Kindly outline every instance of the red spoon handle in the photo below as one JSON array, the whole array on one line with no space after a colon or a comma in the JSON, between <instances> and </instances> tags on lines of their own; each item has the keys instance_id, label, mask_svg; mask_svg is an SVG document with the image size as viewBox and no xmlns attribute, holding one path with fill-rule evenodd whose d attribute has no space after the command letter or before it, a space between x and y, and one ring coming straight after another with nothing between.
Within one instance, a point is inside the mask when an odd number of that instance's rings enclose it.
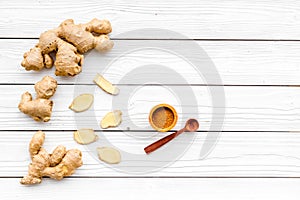
<instances>
[{"instance_id":1,"label":"red spoon handle","mask_svg":"<svg viewBox=\"0 0 300 200\"><path fill-rule=\"evenodd\" d=\"M169 135L168 135L161 139L151 144L144 148L144 151L148 154L154 151L170 141L186 130L184 129L182 129L178 131Z\"/></svg>"}]
</instances>

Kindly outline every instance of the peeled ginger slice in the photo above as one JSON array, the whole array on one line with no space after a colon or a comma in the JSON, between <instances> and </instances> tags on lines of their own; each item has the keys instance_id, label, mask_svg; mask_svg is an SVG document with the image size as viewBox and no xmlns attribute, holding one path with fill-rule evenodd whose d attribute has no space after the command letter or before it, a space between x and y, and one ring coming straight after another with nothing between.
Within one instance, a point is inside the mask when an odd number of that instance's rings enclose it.
<instances>
[{"instance_id":1,"label":"peeled ginger slice","mask_svg":"<svg viewBox=\"0 0 300 200\"><path fill-rule=\"evenodd\" d=\"M69 107L69 108L75 112L82 112L88 110L91 106L93 104L94 98L92 94L82 94L78 96L73 100L73 101Z\"/></svg>"},{"instance_id":2,"label":"peeled ginger slice","mask_svg":"<svg viewBox=\"0 0 300 200\"><path fill-rule=\"evenodd\" d=\"M115 86L113 85L101 75L99 74L97 74L94 79L93 81L102 89L106 92L113 95L117 95L119 93L119 89Z\"/></svg>"},{"instance_id":3,"label":"peeled ginger slice","mask_svg":"<svg viewBox=\"0 0 300 200\"><path fill-rule=\"evenodd\" d=\"M120 110L116 110L111 112L110 112L106 114L103 118L100 123L101 128L105 129L106 128L113 127L117 127L120 123L121 125L122 119L122 112Z\"/></svg>"},{"instance_id":4,"label":"peeled ginger slice","mask_svg":"<svg viewBox=\"0 0 300 200\"><path fill-rule=\"evenodd\" d=\"M95 133L93 129L80 129L76 131L75 131L73 135L74 137L74 139L77 143L82 144L89 144L96 141L98 138L98 137Z\"/></svg>"},{"instance_id":5,"label":"peeled ginger slice","mask_svg":"<svg viewBox=\"0 0 300 200\"><path fill-rule=\"evenodd\" d=\"M111 147L98 147L97 150L99 159L109 164L118 164L121 160L121 156L119 151Z\"/></svg>"}]
</instances>

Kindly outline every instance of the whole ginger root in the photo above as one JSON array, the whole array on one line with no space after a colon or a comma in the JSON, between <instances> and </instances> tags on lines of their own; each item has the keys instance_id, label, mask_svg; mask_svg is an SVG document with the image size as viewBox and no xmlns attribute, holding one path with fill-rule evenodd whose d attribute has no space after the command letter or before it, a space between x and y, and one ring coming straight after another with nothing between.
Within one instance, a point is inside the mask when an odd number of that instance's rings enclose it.
<instances>
[{"instance_id":1,"label":"whole ginger root","mask_svg":"<svg viewBox=\"0 0 300 200\"><path fill-rule=\"evenodd\" d=\"M21 100L18 106L19 110L25 114L31 116L34 120L38 121L42 121L46 122L50 120L51 114L52 113L53 101L48 99L53 96L56 90L57 86L57 81L53 78L49 76L45 76L43 79L35 84L35 89L37 96L38 97L34 100L32 99L32 95L28 92L26 92L22 95Z\"/></svg>"},{"instance_id":2,"label":"whole ginger root","mask_svg":"<svg viewBox=\"0 0 300 200\"><path fill-rule=\"evenodd\" d=\"M60 145L54 150L52 154L49 154L42 146L45 139L45 135L42 131L38 131L38 132L34 134L32 138L29 146L29 150L31 157L32 161L28 168L28 174L21 179L20 183L25 185L40 184L43 176L47 176L54 179L59 180L63 179L65 176L69 176L73 174L78 167L82 166L82 156L81 151L76 149L72 149L67 151L64 146Z\"/></svg>"},{"instance_id":3,"label":"whole ginger root","mask_svg":"<svg viewBox=\"0 0 300 200\"><path fill-rule=\"evenodd\" d=\"M49 54L52 52L56 52L56 59L54 63L56 69L55 74L58 76L74 76L81 72L83 61L83 54L94 48L99 51L106 51L111 49L114 44L107 35L112 31L111 23L107 20L102 20L94 19L87 23L75 25L73 19L68 19L61 23L59 27L45 32L41 34L38 44L28 52L24 53L24 58L21 64L26 70L33 70L38 71L44 68L51 68L53 64L53 60Z\"/></svg>"},{"instance_id":4,"label":"whole ginger root","mask_svg":"<svg viewBox=\"0 0 300 200\"><path fill-rule=\"evenodd\" d=\"M37 94L37 98L39 98L48 99L52 97L56 91L57 85L57 81L53 78L49 76L44 76L42 80L36 83L34 87Z\"/></svg>"}]
</instances>

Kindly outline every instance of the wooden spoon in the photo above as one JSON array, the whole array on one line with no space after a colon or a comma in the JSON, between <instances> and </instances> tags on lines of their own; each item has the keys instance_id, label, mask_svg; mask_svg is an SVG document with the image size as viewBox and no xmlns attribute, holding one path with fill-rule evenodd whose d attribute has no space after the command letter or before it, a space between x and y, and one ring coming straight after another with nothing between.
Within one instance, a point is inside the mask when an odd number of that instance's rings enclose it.
<instances>
[{"instance_id":1,"label":"wooden spoon","mask_svg":"<svg viewBox=\"0 0 300 200\"><path fill-rule=\"evenodd\" d=\"M189 119L186 123L184 128L178 131L163 138L155 142L144 148L144 151L148 154L154 151L170 141L179 135L184 132L192 132L196 131L199 127L199 124L197 120L195 119Z\"/></svg>"}]
</instances>

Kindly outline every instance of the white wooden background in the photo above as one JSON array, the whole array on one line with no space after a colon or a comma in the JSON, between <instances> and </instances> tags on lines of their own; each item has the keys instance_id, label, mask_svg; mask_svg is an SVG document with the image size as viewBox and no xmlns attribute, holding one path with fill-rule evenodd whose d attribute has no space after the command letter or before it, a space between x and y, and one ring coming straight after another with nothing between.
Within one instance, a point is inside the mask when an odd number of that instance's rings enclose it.
<instances>
[{"instance_id":1,"label":"white wooden background","mask_svg":"<svg viewBox=\"0 0 300 200\"><path fill-rule=\"evenodd\" d=\"M61 1L39 0L0 0L0 90L2 95L0 105L0 199L11 199L100 198L151 199L157 198L226 199L300 199L300 92L299 88L300 68L300 2L295 0L255 0L251 1L245 0L171 0L133 1L117 0ZM198 160L199 147L206 137L211 115L211 103L205 86L197 86L200 82L188 71L184 71L183 75L190 75L199 105L201 132L185 155L168 167L154 173L138 176L134 176L115 171L93 159L85 148L76 144L72 138L72 130L76 129L73 112L69 111L67 107L72 98L75 79L58 78L59 84L57 93L54 97L55 105L51 122L42 124L35 122L18 111L17 106L21 95L25 90L33 91L33 84L44 75L52 75L54 70L46 70L40 73L26 72L20 65L22 54L35 44L40 33L59 24L63 19L72 18L79 23L88 21L93 17L110 19L113 27L112 37L116 44L114 50L101 57L108 60L118 55L120 46L126 45L137 48L142 44L151 43L152 39L158 40L167 46L176 46L187 41L165 35L139 35L133 38L117 38L120 33L141 28L163 28L178 32L196 41L204 49L215 64L223 81L226 98L226 118L222 135L215 149L205 160ZM64 144L69 148L77 148L82 149L84 165L71 177L58 182L46 178L40 186L26 187L19 185L19 178L26 173L29 160L27 149L28 143L33 133L40 128L46 132L46 149L52 149L58 144ZM107 132L114 145L129 151L140 151L149 141L138 140L133 141L120 131ZM135 54L131 58L134 63L147 64L153 60L173 66L180 70L179 60L152 52L146 54ZM135 120L141 125L147 124L145 112L139 112L138 106L147 102L147 94L155 94L156 86L147 86L134 102L137 107L132 110ZM112 100L103 93L103 108L100 104L97 110L100 117L110 109L106 106ZM106 75L113 83L122 74L124 69L120 69ZM86 66L85 71L78 76L93 76L97 71L88 71ZM188 137L183 135L176 141L182 145L187 142ZM95 86L80 81L88 90ZM132 86L121 85L120 89ZM190 52L191 59L196 56ZM151 141L160 138L156 136Z\"/></svg>"}]
</instances>

